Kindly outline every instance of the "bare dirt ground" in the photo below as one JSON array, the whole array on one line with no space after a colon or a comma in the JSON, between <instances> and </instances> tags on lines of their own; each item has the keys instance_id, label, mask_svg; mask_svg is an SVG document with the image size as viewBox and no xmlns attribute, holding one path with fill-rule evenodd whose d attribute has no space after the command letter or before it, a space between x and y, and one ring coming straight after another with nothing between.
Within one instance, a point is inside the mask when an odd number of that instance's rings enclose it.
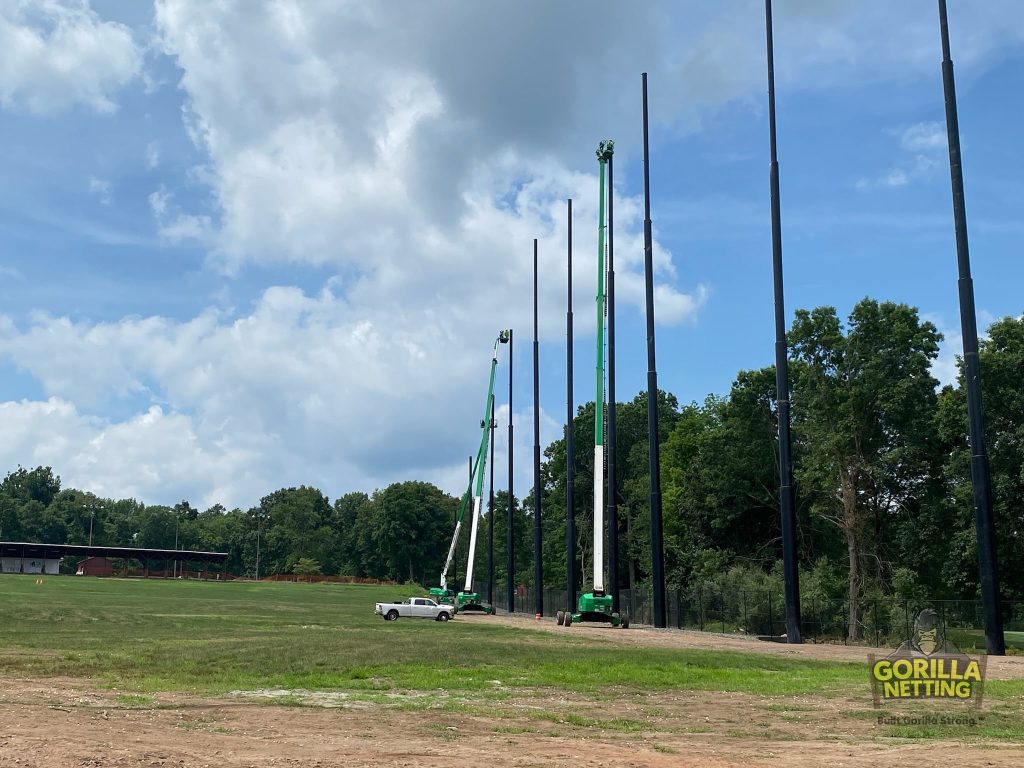
<instances>
[{"instance_id":1,"label":"bare dirt ground","mask_svg":"<svg viewBox=\"0 0 1024 768\"><path fill-rule=\"evenodd\" d=\"M501 701L449 699L452 706L425 710L406 706L416 695L393 695L394 704L341 694L269 691L214 698L178 694L126 695L75 679L26 680L0 677L0 768L251 768L269 766L316 768L483 766L494 768L579 764L639 768L722 766L826 766L923 768L954 765L960 768L1024 766L1024 744L993 740L912 740L891 737L889 728L878 723L868 700L809 697L780 699L733 693L691 692L646 694L623 691L603 697L552 696L550 691L521 691ZM586 632L600 642L758 651L863 662L868 649L831 646L789 647L746 639L694 633L576 627L561 631L553 621L529 623L551 631ZM992 677L1024 677L1022 659L991 660ZM526 618L474 617L466 620L525 624ZM286 693L292 706L277 704Z\"/></svg>"}]
</instances>

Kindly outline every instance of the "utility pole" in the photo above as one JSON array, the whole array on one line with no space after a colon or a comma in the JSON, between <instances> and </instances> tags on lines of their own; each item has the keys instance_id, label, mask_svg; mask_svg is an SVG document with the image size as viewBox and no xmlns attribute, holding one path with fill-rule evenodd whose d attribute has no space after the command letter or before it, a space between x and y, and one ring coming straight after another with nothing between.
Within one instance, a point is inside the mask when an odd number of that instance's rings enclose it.
<instances>
[{"instance_id":1,"label":"utility pole","mask_svg":"<svg viewBox=\"0 0 1024 768\"><path fill-rule=\"evenodd\" d=\"M649 148L647 73L642 73L643 124L644 246L648 368L647 383L650 492L650 517L652 564L652 583L655 627L667 628L664 559L662 507L660 473L660 453L658 423L658 390L656 369L653 276L652 224L650 215Z\"/></svg>"},{"instance_id":2,"label":"utility pole","mask_svg":"<svg viewBox=\"0 0 1024 768\"><path fill-rule=\"evenodd\" d=\"M539 364L538 290L538 240L534 239L533 277L534 317L533 368L534 404L533 412L534 426L534 546L535 572L534 576L535 586L535 618L540 619L543 615L543 569L540 473Z\"/></svg>"},{"instance_id":3,"label":"utility pole","mask_svg":"<svg viewBox=\"0 0 1024 768\"><path fill-rule=\"evenodd\" d=\"M783 555L784 587L787 641L792 644L802 643L799 579L796 534L796 518L791 456L789 375L784 300L779 175L775 110L775 92L773 34L771 0L765 0L770 144L770 186L776 339L775 344L776 379L778 416L779 494Z\"/></svg>"},{"instance_id":4,"label":"utility pole","mask_svg":"<svg viewBox=\"0 0 1024 768\"><path fill-rule=\"evenodd\" d=\"M567 310L566 319L567 341L567 417L565 435L566 457L566 543L567 611L571 612L575 608L577 591L575 545L576 535L574 491L575 475L573 370L574 351L573 346L572 273L572 199L568 199L567 204Z\"/></svg>"},{"instance_id":5,"label":"utility pole","mask_svg":"<svg viewBox=\"0 0 1024 768\"><path fill-rule=\"evenodd\" d=\"M990 655L1005 655L1004 625L1001 611L995 526L992 507L990 472L985 440L978 338L973 280L971 275L960 143L953 64L951 59L946 6L945 0L939 0L940 32L943 58L942 68L956 244L959 276L959 295L964 357L964 376L967 393L973 498L975 510L980 579L984 614L987 650Z\"/></svg>"},{"instance_id":6,"label":"utility pole","mask_svg":"<svg viewBox=\"0 0 1024 768\"><path fill-rule=\"evenodd\" d=\"M513 436L513 329L509 329L509 366L508 399L509 406L508 421L508 490L506 532L507 596L507 607L509 613L515 613L515 577L514 554L514 522L513 513L514 509L513 454L514 447Z\"/></svg>"}]
</instances>

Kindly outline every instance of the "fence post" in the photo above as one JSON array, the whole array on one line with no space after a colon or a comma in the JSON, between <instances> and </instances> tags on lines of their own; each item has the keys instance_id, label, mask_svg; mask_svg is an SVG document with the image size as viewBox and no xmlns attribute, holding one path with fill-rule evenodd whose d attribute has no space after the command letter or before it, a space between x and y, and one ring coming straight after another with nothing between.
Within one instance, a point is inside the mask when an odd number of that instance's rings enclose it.
<instances>
[{"instance_id":1,"label":"fence post","mask_svg":"<svg viewBox=\"0 0 1024 768\"><path fill-rule=\"evenodd\" d=\"M741 594L743 617L743 625L744 633L747 634L747 618L746 597L745 590L741 590Z\"/></svg>"},{"instance_id":2,"label":"fence post","mask_svg":"<svg viewBox=\"0 0 1024 768\"><path fill-rule=\"evenodd\" d=\"M769 626L769 636L774 636L774 621L771 594L770 589L767 594L768 600Z\"/></svg>"},{"instance_id":3,"label":"fence post","mask_svg":"<svg viewBox=\"0 0 1024 768\"><path fill-rule=\"evenodd\" d=\"M703 594L702 587L698 585L698 593L699 615L699 627L700 631L704 631L704 617L703 598Z\"/></svg>"},{"instance_id":4,"label":"fence post","mask_svg":"<svg viewBox=\"0 0 1024 768\"><path fill-rule=\"evenodd\" d=\"M817 612L816 609L816 596L812 596L812 606L811 617L812 625L814 628L813 633L814 642L817 643L818 641L818 623L816 619Z\"/></svg>"},{"instance_id":5,"label":"fence post","mask_svg":"<svg viewBox=\"0 0 1024 768\"><path fill-rule=\"evenodd\" d=\"M722 627L722 634L726 634L725 607L725 602L724 591L720 590L720 615Z\"/></svg>"},{"instance_id":6,"label":"fence post","mask_svg":"<svg viewBox=\"0 0 1024 768\"><path fill-rule=\"evenodd\" d=\"M904 599L905 607L905 639L910 639L911 635L910 627L909 614L909 599ZM944 618L942 624L943 630L943 634L945 629L944 624Z\"/></svg>"},{"instance_id":7,"label":"fence post","mask_svg":"<svg viewBox=\"0 0 1024 768\"><path fill-rule=\"evenodd\" d=\"M683 625L682 618L682 590L681 588L676 591L677 615L677 629L682 629Z\"/></svg>"},{"instance_id":8,"label":"fence post","mask_svg":"<svg viewBox=\"0 0 1024 768\"><path fill-rule=\"evenodd\" d=\"M879 637L878 614L877 607L878 609L878 599L876 598L873 602L873 620L875 632L875 647L879 647Z\"/></svg>"}]
</instances>

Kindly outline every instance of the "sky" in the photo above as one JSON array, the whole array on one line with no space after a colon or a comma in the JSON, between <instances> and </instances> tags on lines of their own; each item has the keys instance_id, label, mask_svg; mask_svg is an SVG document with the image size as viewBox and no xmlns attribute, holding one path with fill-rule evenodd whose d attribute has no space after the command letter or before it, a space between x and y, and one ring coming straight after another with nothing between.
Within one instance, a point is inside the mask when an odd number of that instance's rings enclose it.
<instances>
[{"instance_id":1,"label":"sky","mask_svg":"<svg viewBox=\"0 0 1024 768\"><path fill-rule=\"evenodd\" d=\"M649 72L658 382L684 404L727 392L737 372L771 364L774 344L763 5L756 0L487 4L462 1L209 0L0 0L0 470L50 465L67 486L153 504L252 506L275 488L313 484L330 497L418 478L458 493L465 487L466 457L476 449L492 348L499 329L513 328L515 492L523 496L532 484L532 239L538 238L541 446L560 436L565 417L566 199L573 198L575 404L594 399L598 141L615 139L615 235L618 395L629 400L647 386L643 277L641 72ZM961 340L936 3L932 0L775 0L775 49L787 322L795 309L831 305L844 317L864 297L910 303L946 335L934 375L951 382ZM1024 151L1018 135L1024 112L1024 5L1016 0L953 1L948 8L960 114L970 244L980 327L1021 311ZM506 487L509 354L498 353L496 483Z\"/></svg>"}]
</instances>

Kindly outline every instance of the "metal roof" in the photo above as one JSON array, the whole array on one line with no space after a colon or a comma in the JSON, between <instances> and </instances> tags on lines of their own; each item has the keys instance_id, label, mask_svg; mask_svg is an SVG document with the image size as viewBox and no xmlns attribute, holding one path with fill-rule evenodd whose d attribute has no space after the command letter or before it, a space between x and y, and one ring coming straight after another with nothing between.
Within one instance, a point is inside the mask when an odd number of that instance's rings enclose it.
<instances>
[{"instance_id":1,"label":"metal roof","mask_svg":"<svg viewBox=\"0 0 1024 768\"><path fill-rule=\"evenodd\" d=\"M49 544L26 542L0 542L0 557L31 557L49 559L75 556L119 558L143 560L158 559L168 560L172 559L192 561L217 562L226 561L229 555L225 552L209 552L185 550L95 546L62 544Z\"/></svg>"}]
</instances>

